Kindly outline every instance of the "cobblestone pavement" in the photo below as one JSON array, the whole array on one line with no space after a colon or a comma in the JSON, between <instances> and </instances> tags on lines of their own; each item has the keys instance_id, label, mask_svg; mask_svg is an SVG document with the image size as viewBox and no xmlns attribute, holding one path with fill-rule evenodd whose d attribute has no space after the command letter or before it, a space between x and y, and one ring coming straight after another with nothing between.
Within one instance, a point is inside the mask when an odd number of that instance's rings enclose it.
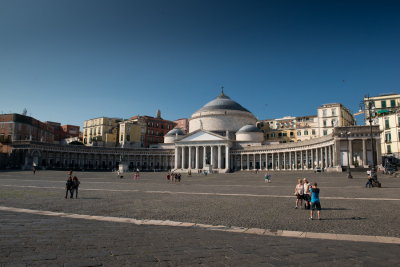
<instances>
[{"instance_id":1,"label":"cobblestone pavement","mask_svg":"<svg viewBox=\"0 0 400 267\"><path fill-rule=\"evenodd\" d=\"M94 172L76 173L81 180L79 199L64 199L66 172L42 171L34 175L30 172L0 172L0 206L67 213L145 219L166 220L228 226L322 233L387 236L399 237L400 178L380 177L383 188L365 189L365 174L355 173L353 179L347 179L345 174L329 173L322 174L287 172L273 173L273 183L263 183L263 173L238 173L234 174L184 177L181 183L173 184L165 180L165 173L141 173L141 180L135 181L128 174L122 179L117 179L115 174ZM204 265L209 266L230 265L251 266L255 265L270 266L297 265L336 266L393 266L399 264L400 245L376 243L267 236L212 231L194 227L180 227L140 225L79 219L4 211L0 211L0 266L39 266L44 265L65 266L149 266ZM308 211L294 208L293 190L297 177L306 177L313 181L317 181L321 189L322 221L310 221Z\"/></svg>"}]
</instances>

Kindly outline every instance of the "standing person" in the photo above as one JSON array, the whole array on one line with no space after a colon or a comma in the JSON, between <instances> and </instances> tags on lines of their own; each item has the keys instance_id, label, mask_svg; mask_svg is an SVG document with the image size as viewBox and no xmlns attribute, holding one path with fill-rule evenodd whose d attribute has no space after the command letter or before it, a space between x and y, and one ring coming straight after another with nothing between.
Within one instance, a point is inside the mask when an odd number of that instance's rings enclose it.
<instances>
[{"instance_id":1,"label":"standing person","mask_svg":"<svg viewBox=\"0 0 400 267\"><path fill-rule=\"evenodd\" d=\"M75 191L75 198L78 198L78 190L80 183L79 178L78 180L77 176L74 176L73 179L73 184L72 199L73 197L73 191Z\"/></svg>"},{"instance_id":2,"label":"standing person","mask_svg":"<svg viewBox=\"0 0 400 267\"><path fill-rule=\"evenodd\" d=\"M321 219L320 215L321 207L319 196L320 190L317 186L317 183L314 183L311 189L310 188L311 194L311 208L312 210L310 212L310 219L313 220L313 213L316 208L317 212L318 220L322 220Z\"/></svg>"},{"instance_id":3,"label":"standing person","mask_svg":"<svg viewBox=\"0 0 400 267\"><path fill-rule=\"evenodd\" d=\"M69 176L72 176L73 172L72 170L69 170Z\"/></svg>"},{"instance_id":4,"label":"standing person","mask_svg":"<svg viewBox=\"0 0 400 267\"><path fill-rule=\"evenodd\" d=\"M295 188L294 193L296 196L296 204L295 209L297 209L300 202L300 208L302 205L302 203L304 191L303 183L302 179L298 179L298 183Z\"/></svg>"},{"instance_id":5,"label":"standing person","mask_svg":"<svg viewBox=\"0 0 400 267\"><path fill-rule=\"evenodd\" d=\"M70 196L71 198L73 197L72 193L73 195L73 191L71 191L73 187L73 181L71 176L70 175L66 183L66 191L65 198L69 197L68 196L68 192L70 192Z\"/></svg>"},{"instance_id":6,"label":"standing person","mask_svg":"<svg viewBox=\"0 0 400 267\"><path fill-rule=\"evenodd\" d=\"M166 178L168 182L170 181L171 177L171 173L167 173L167 174Z\"/></svg>"},{"instance_id":7,"label":"standing person","mask_svg":"<svg viewBox=\"0 0 400 267\"><path fill-rule=\"evenodd\" d=\"M32 169L33 171L34 176L36 172L36 167L34 165Z\"/></svg>"},{"instance_id":8,"label":"standing person","mask_svg":"<svg viewBox=\"0 0 400 267\"><path fill-rule=\"evenodd\" d=\"M305 209L310 209L311 192L310 191L311 185L307 179L305 178L304 177L303 182L304 193L303 195L305 207Z\"/></svg>"},{"instance_id":9,"label":"standing person","mask_svg":"<svg viewBox=\"0 0 400 267\"><path fill-rule=\"evenodd\" d=\"M268 173L266 173L264 177L264 181L269 183L270 181L271 183L271 175Z\"/></svg>"}]
</instances>

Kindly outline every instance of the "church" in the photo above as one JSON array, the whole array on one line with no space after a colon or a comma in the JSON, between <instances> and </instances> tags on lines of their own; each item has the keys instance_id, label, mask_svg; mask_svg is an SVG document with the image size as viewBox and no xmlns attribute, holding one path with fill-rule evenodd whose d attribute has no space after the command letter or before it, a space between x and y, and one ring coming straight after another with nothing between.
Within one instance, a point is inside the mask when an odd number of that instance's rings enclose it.
<instances>
[{"instance_id":1,"label":"church","mask_svg":"<svg viewBox=\"0 0 400 267\"><path fill-rule=\"evenodd\" d=\"M271 144L265 141L263 131L256 126L257 119L250 111L233 100L222 91L219 95L192 114L189 123L189 130L187 134L177 128L170 130L164 137L164 143L147 148L116 148L58 145L26 140L13 142L10 157L10 167L28 169L36 166L46 169L62 169L111 170L123 165L128 169L138 169L144 171L149 171L153 170L162 171L170 170L180 172L199 172L226 173L238 171L272 170L277 171L308 170L320 169L326 171L333 171L340 172L349 166L353 168L363 168L381 164L380 145L380 133L379 126L359 126L337 127L328 135L298 142L278 143Z\"/></svg>"}]
</instances>

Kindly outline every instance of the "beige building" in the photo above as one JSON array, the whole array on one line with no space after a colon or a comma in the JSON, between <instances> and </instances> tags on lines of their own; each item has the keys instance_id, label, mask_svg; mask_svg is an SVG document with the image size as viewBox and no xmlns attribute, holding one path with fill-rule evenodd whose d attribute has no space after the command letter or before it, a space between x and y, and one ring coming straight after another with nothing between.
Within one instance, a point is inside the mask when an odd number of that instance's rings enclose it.
<instances>
[{"instance_id":1,"label":"beige building","mask_svg":"<svg viewBox=\"0 0 400 267\"><path fill-rule=\"evenodd\" d=\"M379 125L381 132L380 144L382 153L382 155L387 156L394 156L398 158L400 157L400 146L399 142L400 136L400 94L386 94L378 96L369 98L373 103L372 125ZM364 103L366 107L365 116L365 121L366 125L369 125L369 121L368 104L367 105L368 98L364 98Z\"/></svg>"},{"instance_id":2,"label":"beige building","mask_svg":"<svg viewBox=\"0 0 400 267\"><path fill-rule=\"evenodd\" d=\"M341 104L337 103L333 104L326 104L319 107L317 111L318 115L294 117L288 116L282 118L265 120L258 122L258 127L263 130L266 144L296 142L308 140L319 137L326 136L332 133L334 127L352 126L356 124L354 117L348 109Z\"/></svg>"},{"instance_id":3,"label":"beige building","mask_svg":"<svg viewBox=\"0 0 400 267\"><path fill-rule=\"evenodd\" d=\"M335 103L331 104L324 104L318 108L318 120L319 136L324 136L328 135L332 133L335 127L341 127L352 126L356 125L355 119L352 113L345 107L339 103Z\"/></svg>"},{"instance_id":4,"label":"beige building","mask_svg":"<svg viewBox=\"0 0 400 267\"><path fill-rule=\"evenodd\" d=\"M98 117L100 118L96 118L84 121L83 134L83 144L90 146L98 146L115 147L118 143L119 123L123 119L117 118Z\"/></svg>"},{"instance_id":5,"label":"beige building","mask_svg":"<svg viewBox=\"0 0 400 267\"><path fill-rule=\"evenodd\" d=\"M144 123L139 121L125 120L127 121L120 122L119 125L119 143L120 147L125 148L135 148L144 147L144 140L146 132L146 123Z\"/></svg>"}]
</instances>

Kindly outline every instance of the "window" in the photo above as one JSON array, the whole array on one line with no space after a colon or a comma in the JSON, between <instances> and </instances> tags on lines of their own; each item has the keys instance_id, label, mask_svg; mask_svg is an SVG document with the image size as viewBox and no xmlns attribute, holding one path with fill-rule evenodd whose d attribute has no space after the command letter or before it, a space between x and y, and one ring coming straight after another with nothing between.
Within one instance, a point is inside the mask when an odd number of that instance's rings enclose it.
<instances>
[{"instance_id":1,"label":"window","mask_svg":"<svg viewBox=\"0 0 400 267\"><path fill-rule=\"evenodd\" d=\"M396 107L396 101L394 100L390 100L391 106L392 107Z\"/></svg>"},{"instance_id":2,"label":"window","mask_svg":"<svg viewBox=\"0 0 400 267\"><path fill-rule=\"evenodd\" d=\"M400 115L398 118L398 126L400 126Z\"/></svg>"},{"instance_id":3,"label":"window","mask_svg":"<svg viewBox=\"0 0 400 267\"><path fill-rule=\"evenodd\" d=\"M327 125L327 121L325 120L323 120L323 126L326 127Z\"/></svg>"},{"instance_id":4,"label":"window","mask_svg":"<svg viewBox=\"0 0 400 267\"><path fill-rule=\"evenodd\" d=\"M282 137L282 133L278 133L278 137Z\"/></svg>"},{"instance_id":5,"label":"window","mask_svg":"<svg viewBox=\"0 0 400 267\"><path fill-rule=\"evenodd\" d=\"M129 143L130 139L130 135L127 135L126 137L126 141L128 141Z\"/></svg>"},{"instance_id":6,"label":"window","mask_svg":"<svg viewBox=\"0 0 400 267\"><path fill-rule=\"evenodd\" d=\"M120 140L121 141L123 141L123 135L121 135Z\"/></svg>"},{"instance_id":7,"label":"window","mask_svg":"<svg viewBox=\"0 0 400 267\"><path fill-rule=\"evenodd\" d=\"M336 109L335 108L331 110L332 116L336 116Z\"/></svg>"},{"instance_id":8,"label":"window","mask_svg":"<svg viewBox=\"0 0 400 267\"><path fill-rule=\"evenodd\" d=\"M388 154L392 153L391 149L391 145L387 145L387 153L390 153Z\"/></svg>"},{"instance_id":9,"label":"window","mask_svg":"<svg viewBox=\"0 0 400 267\"><path fill-rule=\"evenodd\" d=\"M331 126L334 127L335 127L336 123L336 120L334 119L332 120L331 121Z\"/></svg>"},{"instance_id":10,"label":"window","mask_svg":"<svg viewBox=\"0 0 400 267\"><path fill-rule=\"evenodd\" d=\"M386 133L385 134L385 142L387 143L391 142L391 134L392 133L388 132Z\"/></svg>"},{"instance_id":11,"label":"window","mask_svg":"<svg viewBox=\"0 0 400 267\"><path fill-rule=\"evenodd\" d=\"M386 119L385 122L385 129L390 129L389 119Z\"/></svg>"},{"instance_id":12,"label":"window","mask_svg":"<svg viewBox=\"0 0 400 267\"><path fill-rule=\"evenodd\" d=\"M269 134L266 134L266 139L269 139Z\"/></svg>"},{"instance_id":13,"label":"window","mask_svg":"<svg viewBox=\"0 0 400 267\"><path fill-rule=\"evenodd\" d=\"M275 137L275 133L271 133L271 137Z\"/></svg>"},{"instance_id":14,"label":"window","mask_svg":"<svg viewBox=\"0 0 400 267\"><path fill-rule=\"evenodd\" d=\"M327 130L323 130L323 134L324 136L328 135L328 131Z\"/></svg>"},{"instance_id":15,"label":"window","mask_svg":"<svg viewBox=\"0 0 400 267\"><path fill-rule=\"evenodd\" d=\"M304 133L304 135L308 135L308 130L305 130Z\"/></svg>"},{"instance_id":16,"label":"window","mask_svg":"<svg viewBox=\"0 0 400 267\"><path fill-rule=\"evenodd\" d=\"M327 116L327 110L325 108L323 111L323 116Z\"/></svg>"},{"instance_id":17,"label":"window","mask_svg":"<svg viewBox=\"0 0 400 267\"><path fill-rule=\"evenodd\" d=\"M297 135L300 136L301 136L301 131L297 131Z\"/></svg>"},{"instance_id":18,"label":"window","mask_svg":"<svg viewBox=\"0 0 400 267\"><path fill-rule=\"evenodd\" d=\"M290 132L290 136L293 137L294 133L295 132Z\"/></svg>"},{"instance_id":19,"label":"window","mask_svg":"<svg viewBox=\"0 0 400 267\"><path fill-rule=\"evenodd\" d=\"M386 100L382 100L381 102L381 106L382 108L386 108Z\"/></svg>"},{"instance_id":20,"label":"window","mask_svg":"<svg viewBox=\"0 0 400 267\"><path fill-rule=\"evenodd\" d=\"M316 135L316 133L315 129L312 129L312 135Z\"/></svg>"},{"instance_id":21,"label":"window","mask_svg":"<svg viewBox=\"0 0 400 267\"><path fill-rule=\"evenodd\" d=\"M282 135L283 135L284 137L288 135L287 134L285 131Z\"/></svg>"}]
</instances>

